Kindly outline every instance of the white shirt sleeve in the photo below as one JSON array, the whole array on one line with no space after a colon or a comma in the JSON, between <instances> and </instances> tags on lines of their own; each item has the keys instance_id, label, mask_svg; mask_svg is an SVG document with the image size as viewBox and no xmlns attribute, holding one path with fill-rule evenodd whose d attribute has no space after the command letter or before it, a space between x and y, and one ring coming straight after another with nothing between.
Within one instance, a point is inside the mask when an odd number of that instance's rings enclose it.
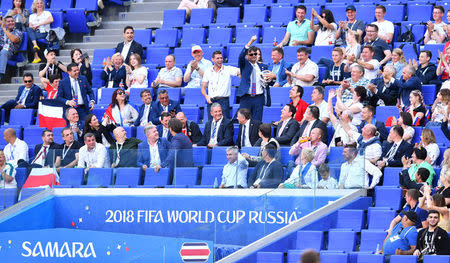
<instances>
[{"instance_id":1,"label":"white shirt sleeve","mask_svg":"<svg viewBox=\"0 0 450 263\"><path fill-rule=\"evenodd\" d=\"M78 164L77 163L78 168L85 168L85 164L86 150L86 146L82 146L84 147L81 147L79 151L79 155Z\"/></svg>"},{"instance_id":2,"label":"white shirt sleeve","mask_svg":"<svg viewBox=\"0 0 450 263\"><path fill-rule=\"evenodd\" d=\"M23 142L18 145L18 152L19 154L17 160L23 159L24 160L28 162L29 159L28 154L28 150L29 150L28 146L25 142L21 141Z\"/></svg>"},{"instance_id":3,"label":"white shirt sleeve","mask_svg":"<svg viewBox=\"0 0 450 263\"><path fill-rule=\"evenodd\" d=\"M97 144L98 149L96 149L96 153L97 157L95 165L96 168L103 168L103 164L105 163L106 153L107 155L106 147L105 147L102 145Z\"/></svg>"}]
</instances>

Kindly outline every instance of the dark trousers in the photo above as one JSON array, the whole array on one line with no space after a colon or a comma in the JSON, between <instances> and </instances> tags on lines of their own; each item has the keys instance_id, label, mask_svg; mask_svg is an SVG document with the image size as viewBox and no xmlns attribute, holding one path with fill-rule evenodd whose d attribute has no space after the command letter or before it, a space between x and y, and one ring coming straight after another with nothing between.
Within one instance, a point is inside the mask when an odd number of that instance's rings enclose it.
<instances>
[{"instance_id":1,"label":"dark trousers","mask_svg":"<svg viewBox=\"0 0 450 263\"><path fill-rule=\"evenodd\" d=\"M265 103L263 94L254 96L246 95L245 95L240 98L240 107L238 108L245 108L249 109L252 115L252 119L262 121L263 109L264 103Z\"/></svg>"},{"instance_id":2,"label":"dark trousers","mask_svg":"<svg viewBox=\"0 0 450 263\"><path fill-rule=\"evenodd\" d=\"M230 117L230 110L229 97L224 97L216 99L214 98L210 100L214 103L218 103L221 105L222 109L223 116L225 116L228 120ZM208 120L208 121L212 120L212 117L210 113L211 108L211 104L207 104Z\"/></svg>"},{"instance_id":3,"label":"dark trousers","mask_svg":"<svg viewBox=\"0 0 450 263\"><path fill-rule=\"evenodd\" d=\"M5 110L5 119L4 121L9 123L10 115L10 111L19 104L14 100L9 100L0 107Z\"/></svg>"},{"instance_id":4,"label":"dark trousers","mask_svg":"<svg viewBox=\"0 0 450 263\"><path fill-rule=\"evenodd\" d=\"M77 107L76 108L77 112L78 112L79 118L81 121L82 119L83 123L86 117L90 112L89 111L89 106L88 106L85 104ZM101 122L101 120L98 121Z\"/></svg>"}]
</instances>

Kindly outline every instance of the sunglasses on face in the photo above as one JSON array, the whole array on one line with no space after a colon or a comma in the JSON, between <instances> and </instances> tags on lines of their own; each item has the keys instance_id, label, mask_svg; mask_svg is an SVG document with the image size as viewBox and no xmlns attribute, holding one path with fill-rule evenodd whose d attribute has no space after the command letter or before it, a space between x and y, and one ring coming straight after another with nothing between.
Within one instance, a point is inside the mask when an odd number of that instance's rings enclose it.
<instances>
[{"instance_id":1,"label":"sunglasses on face","mask_svg":"<svg viewBox=\"0 0 450 263\"><path fill-rule=\"evenodd\" d=\"M24 80L24 83L32 83L34 81L32 80Z\"/></svg>"},{"instance_id":2,"label":"sunglasses on face","mask_svg":"<svg viewBox=\"0 0 450 263\"><path fill-rule=\"evenodd\" d=\"M117 92L118 95L123 95L125 93L122 91Z\"/></svg>"},{"instance_id":3,"label":"sunglasses on face","mask_svg":"<svg viewBox=\"0 0 450 263\"><path fill-rule=\"evenodd\" d=\"M256 53L250 53L247 55L252 56L256 56L258 54Z\"/></svg>"}]
</instances>

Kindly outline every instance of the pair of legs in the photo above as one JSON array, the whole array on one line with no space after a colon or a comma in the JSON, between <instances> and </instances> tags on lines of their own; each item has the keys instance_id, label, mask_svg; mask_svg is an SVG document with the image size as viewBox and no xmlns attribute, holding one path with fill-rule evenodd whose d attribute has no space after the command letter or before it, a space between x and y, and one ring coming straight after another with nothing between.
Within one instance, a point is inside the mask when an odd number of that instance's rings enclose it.
<instances>
[{"instance_id":1,"label":"pair of legs","mask_svg":"<svg viewBox=\"0 0 450 263\"><path fill-rule=\"evenodd\" d=\"M13 53L10 51L5 49L1 49L3 50L0 50L0 82L1 82L5 73L8 60L13 56Z\"/></svg>"},{"instance_id":2,"label":"pair of legs","mask_svg":"<svg viewBox=\"0 0 450 263\"><path fill-rule=\"evenodd\" d=\"M37 40L40 39L44 39L46 38L48 33L47 32L43 33L37 30L34 30L28 26L27 31L29 39L33 46L34 59L32 63L37 63L41 62L41 60L39 56L39 53L40 49L37 43Z\"/></svg>"},{"instance_id":3,"label":"pair of legs","mask_svg":"<svg viewBox=\"0 0 450 263\"><path fill-rule=\"evenodd\" d=\"M253 96L247 95L245 95L240 98L240 107L238 108L245 108L249 109L252 115L252 119L262 121L263 112L263 108L265 101L264 95L262 94L260 95Z\"/></svg>"}]
</instances>

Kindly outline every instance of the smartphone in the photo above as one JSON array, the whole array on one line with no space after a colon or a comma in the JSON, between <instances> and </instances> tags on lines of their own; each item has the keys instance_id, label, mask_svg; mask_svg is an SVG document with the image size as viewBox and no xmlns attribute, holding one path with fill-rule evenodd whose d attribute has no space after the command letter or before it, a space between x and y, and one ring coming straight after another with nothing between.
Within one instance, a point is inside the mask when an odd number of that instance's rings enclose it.
<instances>
[{"instance_id":1,"label":"smartphone","mask_svg":"<svg viewBox=\"0 0 450 263\"><path fill-rule=\"evenodd\" d=\"M89 58L89 54L87 53L83 53L81 57L82 62L83 61L87 58Z\"/></svg>"}]
</instances>

